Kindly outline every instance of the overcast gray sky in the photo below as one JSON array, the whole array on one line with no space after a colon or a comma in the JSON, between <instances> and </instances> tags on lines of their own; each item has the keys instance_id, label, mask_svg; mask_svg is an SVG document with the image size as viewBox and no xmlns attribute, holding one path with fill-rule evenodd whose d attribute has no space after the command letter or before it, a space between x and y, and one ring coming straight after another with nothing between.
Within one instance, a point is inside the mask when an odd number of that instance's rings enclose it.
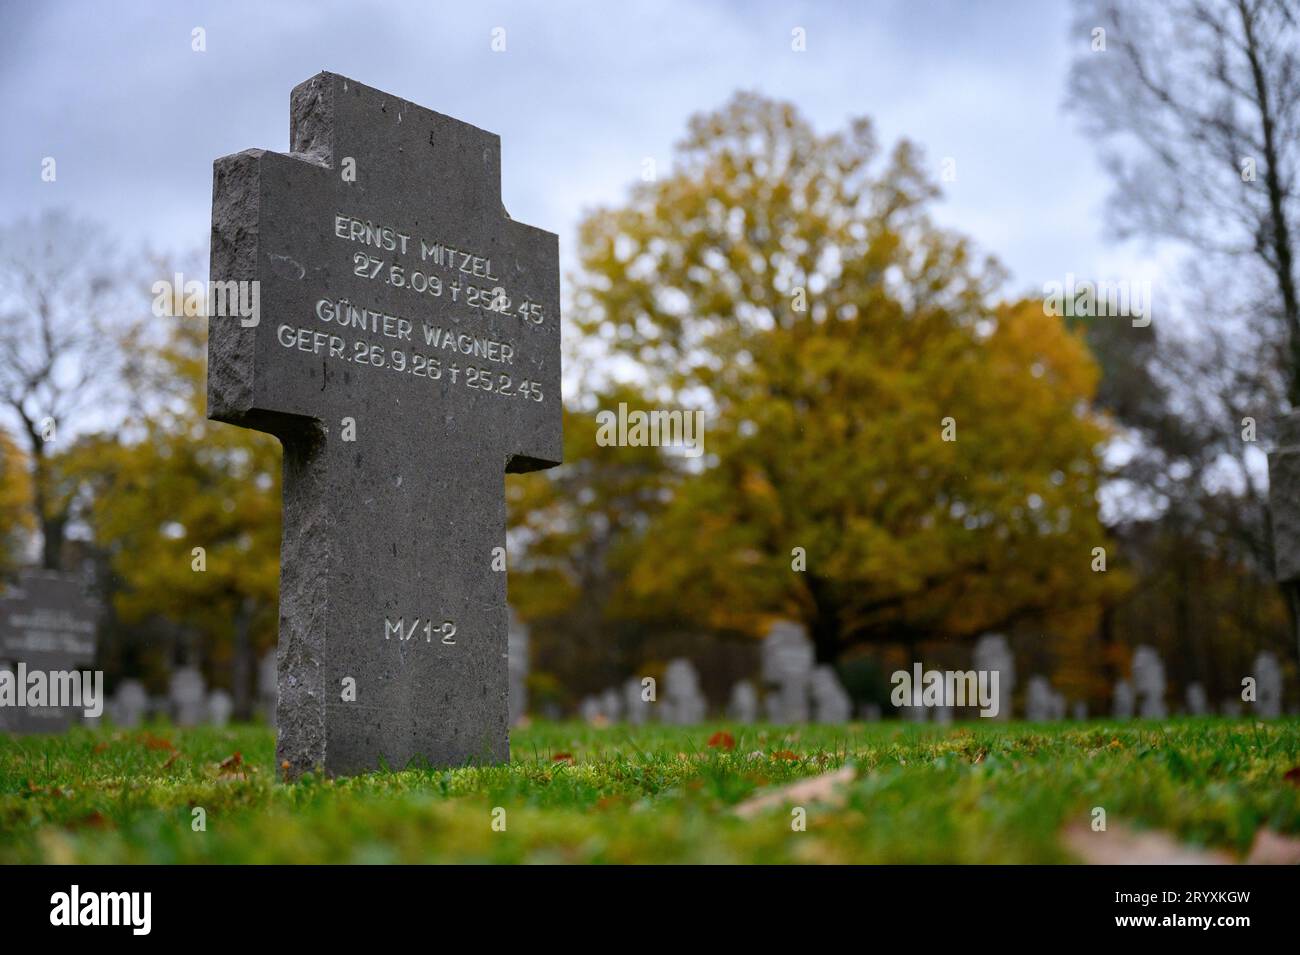
<instances>
[{"instance_id":1,"label":"overcast gray sky","mask_svg":"<svg viewBox=\"0 0 1300 955\"><path fill-rule=\"evenodd\" d=\"M619 200L650 156L664 168L691 112L716 107L741 87L791 100L823 130L841 126L849 115L871 115L885 144L905 135L922 145L936 177L945 156L957 160L957 182L947 183L938 219L967 233L1012 270L1011 292L1034 289L1069 272L1093 278L1144 278L1152 267L1140 248L1107 241L1101 207L1108 188L1093 148L1062 108L1066 72L1075 49L1087 49L1088 36L1069 36L1070 6L1063 0L909 0L861 3L497 3L216 2L49 2L5 5L0 13L0 102L5 103L0 158L0 214L5 222L56 204L102 221L125 239L168 252L207 250L212 159L250 147L287 149L287 97L293 85L326 68L501 134L504 201L514 217L558 233L569 267L577 220L587 207ZM41 182L41 161L56 158L57 182ZM807 52L791 51L791 29L806 29ZM491 32L505 27L507 51L491 51ZM206 30L206 53L190 49L193 28Z\"/></svg>"}]
</instances>

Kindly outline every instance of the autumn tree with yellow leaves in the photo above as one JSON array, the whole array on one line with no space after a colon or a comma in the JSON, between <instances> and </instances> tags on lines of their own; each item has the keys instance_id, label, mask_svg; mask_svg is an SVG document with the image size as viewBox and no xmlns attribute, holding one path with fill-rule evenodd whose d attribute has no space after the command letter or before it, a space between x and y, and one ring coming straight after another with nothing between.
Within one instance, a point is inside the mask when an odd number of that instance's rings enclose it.
<instances>
[{"instance_id":1,"label":"autumn tree with yellow leaves","mask_svg":"<svg viewBox=\"0 0 1300 955\"><path fill-rule=\"evenodd\" d=\"M790 105L742 93L718 111L693 117L670 177L637 185L625 206L595 211L582 224L576 323L657 407L699 408L706 414L705 457L697 468L675 466L670 498L620 552L626 567L617 601L624 614L669 606L706 629L760 633L771 619L785 615L806 622L821 660L833 660L855 644L970 638L990 628L1030 626L1061 634L1086 634L1119 582L1113 573L1094 571L1096 549L1107 544L1096 510L1104 424L1089 411L1098 373L1083 341L1033 302L995 304L1000 269L928 217L937 191L908 142L883 154L867 120L854 120L845 131L819 135ZM593 476L626 451L595 447L583 462ZM579 473L562 470L536 480L571 485Z\"/></svg>"},{"instance_id":2,"label":"autumn tree with yellow leaves","mask_svg":"<svg viewBox=\"0 0 1300 955\"><path fill-rule=\"evenodd\" d=\"M67 452L60 464L79 482L85 503L79 516L90 528L96 545L104 551L111 576L113 612L128 627L140 627L158 618L182 629L181 646L167 648L170 657L192 656L218 684L232 686L238 716L248 716L258 656L275 646L281 524L279 443L269 436L208 421L205 412L205 328L201 319L175 318L172 337L164 347L150 350L138 361L136 385L148 410L130 421L125 432L86 436Z\"/></svg>"}]
</instances>

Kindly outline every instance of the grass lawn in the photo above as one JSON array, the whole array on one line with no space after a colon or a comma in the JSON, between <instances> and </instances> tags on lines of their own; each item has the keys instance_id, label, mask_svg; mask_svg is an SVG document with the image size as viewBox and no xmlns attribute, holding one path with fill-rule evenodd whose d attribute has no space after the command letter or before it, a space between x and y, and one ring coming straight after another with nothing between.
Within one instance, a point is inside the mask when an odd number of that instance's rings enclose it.
<instances>
[{"instance_id":1,"label":"grass lawn","mask_svg":"<svg viewBox=\"0 0 1300 955\"><path fill-rule=\"evenodd\" d=\"M292 785L276 782L273 732L263 727L75 731L66 737L0 737L0 862L205 862L238 863L363 862L1069 862L1061 834L1068 825L1088 827L1093 807L1104 807L1110 828L1158 829L1185 843L1245 855L1259 829L1300 836L1300 772L1300 720L1265 723L1237 720L931 727L888 723L788 728L715 724L689 728L538 724L512 733L513 764L499 767L388 772L335 781L309 778ZM806 831L793 831L790 801L748 815L735 807L754 797L849 764L855 777L822 799L798 797L806 809ZM206 831L193 831L194 806L206 813ZM505 831L493 831L494 807L505 809ZM732 740L708 741L721 730Z\"/></svg>"}]
</instances>

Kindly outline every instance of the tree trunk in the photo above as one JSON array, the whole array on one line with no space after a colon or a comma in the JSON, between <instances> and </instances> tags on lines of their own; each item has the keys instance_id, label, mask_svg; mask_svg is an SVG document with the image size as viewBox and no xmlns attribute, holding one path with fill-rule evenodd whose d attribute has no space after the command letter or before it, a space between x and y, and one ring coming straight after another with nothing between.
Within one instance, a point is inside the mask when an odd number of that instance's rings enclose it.
<instances>
[{"instance_id":1,"label":"tree trunk","mask_svg":"<svg viewBox=\"0 0 1300 955\"><path fill-rule=\"evenodd\" d=\"M838 622L832 614L820 610L811 622L810 634L814 647L816 664L834 664L839 657L841 646Z\"/></svg>"}]
</instances>

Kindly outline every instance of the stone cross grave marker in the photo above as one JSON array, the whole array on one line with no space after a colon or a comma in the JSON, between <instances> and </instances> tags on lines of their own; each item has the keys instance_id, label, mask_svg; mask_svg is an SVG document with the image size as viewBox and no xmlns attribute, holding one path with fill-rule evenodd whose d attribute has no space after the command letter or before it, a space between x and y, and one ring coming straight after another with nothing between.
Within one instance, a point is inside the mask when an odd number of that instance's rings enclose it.
<instances>
[{"instance_id":1,"label":"stone cross grave marker","mask_svg":"<svg viewBox=\"0 0 1300 955\"><path fill-rule=\"evenodd\" d=\"M625 718L628 723L634 725L642 725L650 719L653 704L645 698L645 689L640 676L631 676L623 684L623 697Z\"/></svg>"},{"instance_id":2,"label":"stone cross grave marker","mask_svg":"<svg viewBox=\"0 0 1300 955\"><path fill-rule=\"evenodd\" d=\"M692 662L686 658L675 658L666 665L664 679L664 697L661 703L660 715L662 722L675 725L692 725L702 722L706 717L707 703L700 688L698 674Z\"/></svg>"},{"instance_id":3,"label":"stone cross grave marker","mask_svg":"<svg viewBox=\"0 0 1300 955\"><path fill-rule=\"evenodd\" d=\"M21 663L25 672L81 671L93 664L96 648L97 604L84 595L82 585L76 578L48 571L23 571L0 599L0 663L18 675ZM63 732L82 719L85 707L28 706L0 710L6 729L22 733Z\"/></svg>"},{"instance_id":4,"label":"stone cross grave marker","mask_svg":"<svg viewBox=\"0 0 1300 955\"><path fill-rule=\"evenodd\" d=\"M609 687L599 696L602 712L606 719L612 722L619 722L623 717L623 698L619 687Z\"/></svg>"},{"instance_id":5,"label":"stone cross grave marker","mask_svg":"<svg viewBox=\"0 0 1300 955\"><path fill-rule=\"evenodd\" d=\"M1115 683L1112 701L1112 714L1114 718L1124 720L1133 719L1135 707L1135 693L1132 683L1126 680L1120 680Z\"/></svg>"},{"instance_id":6,"label":"stone cross grave marker","mask_svg":"<svg viewBox=\"0 0 1300 955\"><path fill-rule=\"evenodd\" d=\"M976 670L991 673L998 672L998 713L994 719L1007 722L1012 716L1012 694L1015 684L1015 669L1014 658L1005 635L989 633L980 637L975 646L973 654L973 665Z\"/></svg>"},{"instance_id":7,"label":"stone cross grave marker","mask_svg":"<svg viewBox=\"0 0 1300 955\"><path fill-rule=\"evenodd\" d=\"M229 723L234 707L233 699L230 693L223 689L219 688L214 690L208 695L207 704L207 722L216 727L224 727Z\"/></svg>"},{"instance_id":8,"label":"stone cross grave marker","mask_svg":"<svg viewBox=\"0 0 1300 955\"><path fill-rule=\"evenodd\" d=\"M819 723L845 723L850 720L852 712L852 700L841 683L833 666L823 664L815 667L812 673L810 687L814 708L814 720Z\"/></svg>"},{"instance_id":9,"label":"stone cross grave marker","mask_svg":"<svg viewBox=\"0 0 1300 955\"><path fill-rule=\"evenodd\" d=\"M1049 680L1041 675L1035 675L1030 678L1027 684L1026 701L1026 719L1036 722L1053 720L1055 710L1055 696Z\"/></svg>"},{"instance_id":10,"label":"stone cross grave marker","mask_svg":"<svg viewBox=\"0 0 1300 955\"><path fill-rule=\"evenodd\" d=\"M1168 715L1164 698L1166 688L1165 669L1156 650L1150 646L1140 645L1134 648L1131 666L1133 684L1139 700L1139 715L1146 719L1163 719Z\"/></svg>"},{"instance_id":11,"label":"stone cross grave marker","mask_svg":"<svg viewBox=\"0 0 1300 955\"><path fill-rule=\"evenodd\" d=\"M129 679L120 683L115 693L111 710L112 719L117 726L125 728L133 728L138 726L148 712L149 702L144 685L139 680Z\"/></svg>"},{"instance_id":12,"label":"stone cross grave marker","mask_svg":"<svg viewBox=\"0 0 1300 955\"><path fill-rule=\"evenodd\" d=\"M776 621L770 628L761 648L761 664L762 680L770 686L765 701L768 718L776 723L803 723L809 720L809 685L815 660L815 651L802 625L791 621Z\"/></svg>"},{"instance_id":13,"label":"stone cross grave marker","mask_svg":"<svg viewBox=\"0 0 1300 955\"><path fill-rule=\"evenodd\" d=\"M275 434L284 446L277 761L290 777L315 768L339 775L422 760L433 767L508 760L508 707L504 474L555 466L561 459L559 282L557 236L510 219L501 204L498 136L334 74L320 73L291 93L291 153L248 150L215 162L211 259L213 291L257 281L260 321L218 315L209 321L209 418ZM351 680L356 700L344 699Z\"/></svg>"},{"instance_id":14,"label":"stone cross grave marker","mask_svg":"<svg viewBox=\"0 0 1300 955\"><path fill-rule=\"evenodd\" d=\"M197 667L187 666L173 671L169 684L169 700L172 718L176 726L191 727L206 722L208 715L207 693L203 676Z\"/></svg>"},{"instance_id":15,"label":"stone cross grave marker","mask_svg":"<svg viewBox=\"0 0 1300 955\"><path fill-rule=\"evenodd\" d=\"M1252 669L1256 680L1256 693L1255 714L1263 718L1279 718L1282 714L1282 672L1276 656L1270 652L1265 651L1258 654L1254 661Z\"/></svg>"},{"instance_id":16,"label":"stone cross grave marker","mask_svg":"<svg viewBox=\"0 0 1300 955\"><path fill-rule=\"evenodd\" d=\"M746 724L755 722L758 716L759 704L757 691L752 682L748 680L739 680L732 687L728 708L728 716L735 721Z\"/></svg>"}]
</instances>

